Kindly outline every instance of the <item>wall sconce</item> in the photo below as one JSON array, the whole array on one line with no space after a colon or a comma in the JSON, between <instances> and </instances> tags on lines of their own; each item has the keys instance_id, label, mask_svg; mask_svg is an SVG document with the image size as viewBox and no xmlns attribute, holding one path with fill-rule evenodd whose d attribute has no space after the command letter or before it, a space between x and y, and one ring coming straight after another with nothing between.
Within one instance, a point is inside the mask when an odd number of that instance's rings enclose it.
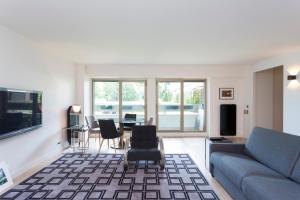
<instances>
[{"instance_id":1,"label":"wall sconce","mask_svg":"<svg viewBox=\"0 0 300 200\"><path fill-rule=\"evenodd\" d=\"M287 78L287 80L296 80L297 78L297 76L295 75L288 75Z\"/></svg>"}]
</instances>

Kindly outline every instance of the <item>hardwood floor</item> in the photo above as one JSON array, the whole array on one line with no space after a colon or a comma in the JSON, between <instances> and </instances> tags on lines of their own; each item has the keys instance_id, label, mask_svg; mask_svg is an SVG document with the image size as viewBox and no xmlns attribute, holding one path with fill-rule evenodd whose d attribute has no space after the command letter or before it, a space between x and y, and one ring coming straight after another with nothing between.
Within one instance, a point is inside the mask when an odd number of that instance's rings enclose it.
<instances>
[{"instance_id":1,"label":"hardwood floor","mask_svg":"<svg viewBox=\"0 0 300 200\"><path fill-rule=\"evenodd\" d=\"M165 153L169 154L176 153L188 153L197 165L218 195L222 200L230 200L232 199L219 183L214 179L211 176L209 172L205 167L205 139L202 137L193 137L189 138L164 138L164 145ZM54 158L50 160L42 163L34 167L30 170L24 174L16 178L14 182L16 184L27 178L56 159ZM86 153L98 153L99 143L98 139L90 138L90 145L89 149ZM108 142L105 140L102 146L101 153L114 153L114 149L108 148ZM72 149L67 149L63 153L72 152ZM124 150L117 150L117 153L124 153ZM112 139L110 142L110 146L114 145L113 144Z\"/></svg>"}]
</instances>

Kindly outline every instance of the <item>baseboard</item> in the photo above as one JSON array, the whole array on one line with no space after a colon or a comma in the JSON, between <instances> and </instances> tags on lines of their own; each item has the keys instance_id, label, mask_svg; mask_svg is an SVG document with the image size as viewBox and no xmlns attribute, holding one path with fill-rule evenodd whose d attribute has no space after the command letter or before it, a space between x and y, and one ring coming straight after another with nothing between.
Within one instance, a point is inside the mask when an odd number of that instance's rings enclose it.
<instances>
[{"instance_id":1,"label":"baseboard","mask_svg":"<svg viewBox=\"0 0 300 200\"><path fill-rule=\"evenodd\" d=\"M45 154L44 156L40 157L40 158L28 163L23 167L15 173L13 174L12 175L13 180L15 186L15 183L20 182L20 179L23 179L26 175L27 174L32 174L29 172L32 172L37 171L46 166L56 159L60 157L62 153L61 150L59 150L52 153Z\"/></svg>"},{"instance_id":2,"label":"baseboard","mask_svg":"<svg viewBox=\"0 0 300 200\"><path fill-rule=\"evenodd\" d=\"M177 138L190 137L203 137L208 136L208 133L206 132L159 132L156 134L160 137L168 138L169 137Z\"/></svg>"}]
</instances>

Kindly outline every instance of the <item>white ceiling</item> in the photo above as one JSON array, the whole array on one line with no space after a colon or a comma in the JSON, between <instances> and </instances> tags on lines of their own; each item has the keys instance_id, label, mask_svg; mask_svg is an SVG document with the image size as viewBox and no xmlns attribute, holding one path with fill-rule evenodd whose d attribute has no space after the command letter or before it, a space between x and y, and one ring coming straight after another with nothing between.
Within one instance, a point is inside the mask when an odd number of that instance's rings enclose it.
<instances>
[{"instance_id":1,"label":"white ceiling","mask_svg":"<svg viewBox=\"0 0 300 200\"><path fill-rule=\"evenodd\" d=\"M84 63L174 64L236 64L251 63L263 58L291 51L300 47L300 0L294 0L118 0L12 0L0 0L0 24L39 42L43 46L75 62Z\"/></svg>"}]
</instances>

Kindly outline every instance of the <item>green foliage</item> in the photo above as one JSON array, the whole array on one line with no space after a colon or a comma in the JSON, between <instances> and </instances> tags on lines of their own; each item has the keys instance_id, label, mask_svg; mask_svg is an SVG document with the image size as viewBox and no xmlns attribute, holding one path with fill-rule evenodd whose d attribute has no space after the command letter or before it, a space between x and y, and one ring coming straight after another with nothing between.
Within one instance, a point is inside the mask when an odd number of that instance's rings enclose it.
<instances>
[{"instance_id":1,"label":"green foliage","mask_svg":"<svg viewBox=\"0 0 300 200\"><path fill-rule=\"evenodd\" d=\"M94 86L94 94L96 99L101 99L107 101L118 101L118 92L119 84L116 82L110 83L112 82L104 82L102 83L95 83ZM104 87L102 88L101 89L101 84Z\"/></svg>"},{"instance_id":2,"label":"green foliage","mask_svg":"<svg viewBox=\"0 0 300 200\"><path fill-rule=\"evenodd\" d=\"M162 84L159 84L159 95L160 99L164 102L168 102L172 101L173 97L173 95L168 86L169 86L170 83L166 83Z\"/></svg>"},{"instance_id":3,"label":"green foliage","mask_svg":"<svg viewBox=\"0 0 300 200\"><path fill-rule=\"evenodd\" d=\"M100 82L94 84L94 93L95 99L100 99L106 101L110 101L114 102L118 101L119 97L119 83L117 82ZM137 83L133 82L135 83L123 83L122 92L122 97L123 101L136 101L143 100L144 98L144 85L138 85L141 83Z\"/></svg>"},{"instance_id":4,"label":"green foliage","mask_svg":"<svg viewBox=\"0 0 300 200\"><path fill-rule=\"evenodd\" d=\"M185 103L188 104L203 104L204 102L204 90L200 88L194 88L193 92L192 90L192 95L190 96L185 97Z\"/></svg>"},{"instance_id":5,"label":"green foliage","mask_svg":"<svg viewBox=\"0 0 300 200\"><path fill-rule=\"evenodd\" d=\"M139 100L139 96L135 88L132 84L124 84L122 90L123 88L123 94L122 98L123 96L123 101L137 101Z\"/></svg>"}]
</instances>

